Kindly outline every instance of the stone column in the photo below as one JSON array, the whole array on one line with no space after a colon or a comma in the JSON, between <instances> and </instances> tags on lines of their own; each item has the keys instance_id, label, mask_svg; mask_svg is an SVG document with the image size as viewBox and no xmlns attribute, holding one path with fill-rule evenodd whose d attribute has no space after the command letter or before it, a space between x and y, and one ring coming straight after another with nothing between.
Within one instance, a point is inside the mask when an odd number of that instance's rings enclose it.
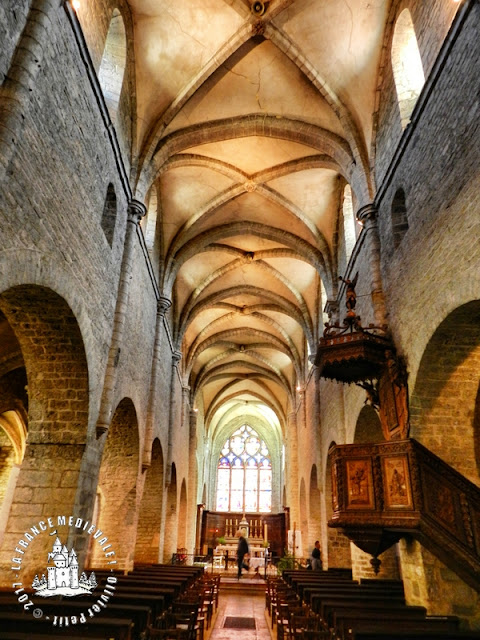
<instances>
[{"instance_id":1,"label":"stone column","mask_svg":"<svg viewBox=\"0 0 480 640\"><path fill-rule=\"evenodd\" d=\"M363 226L363 231L366 235L364 244L370 271L370 287L374 317L375 325L384 325L386 316L384 296L382 282L380 257L381 259L381 248L377 222L377 208L373 203L363 206L357 213L357 219Z\"/></svg>"},{"instance_id":2,"label":"stone column","mask_svg":"<svg viewBox=\"0 0 480 640\"><path fill-rule=\"evenodd\" d=\"M295 411L291 411L288 415L287 422L287 430L288 462L287 469L288 477L286 478L287 484L287 499L290 510L290 529L293 529L294 522L296 525L296 529L300 529L299 493L298 470L298 449L297 426L297 417Z\"/></svg>"},{"instance_id":3,"label":"stone column","mask_svg":"<svg viewBox=\"0 0 480 640\"><path fill-rule=\"evenodd\" d=\"M134 246L134 241L139 223L146 212L146 208L144 204L136 200L131 200L128 205L126 230L123 255L120 273L118 292L113 324L112 336L108 358L97 426L97 438L106 433L110 425L112 414L112 409L119 361L123 339L127 308L128 308L129 289L132 278Z\"/></svg>"},{"instance_id":4,"label":"stone column","mask_svg":"<svg viewBox=\"0 0 480 640\"><path fill-rule=\"evenodd\" d=\"M175 391L175 379L178 375L177 371L178 365L183 354L179 351L174 351L172 354L172 362L170 386L169 420L168 435L167 461L166 470L166 478L165 482L166 486L170 486L171 479L173 451L173 436L174 424L177 411L177 403Z\"/></svg>"},{"instance_id":5,"label":"stone column","mask_svg":"<svg viewBox=\"0 0 480 640\"><path fill-rule=\"evenodd\" d=\"M197 485L197 469L196 452L197 430L197 414L194 410L190 409L187 415L188 419L189 435L189 460L188 483L187 527L187 547L190 552L194 552L196 529L196 525Z\"/></svg>"},{"instance_id":6,"label":"stone column","mask_svg":"<svg viewBox=\"0 0 480 640\"><path fill-rule=\"evenodd\" d=\"M144 447L142 462L142 471L150 467L151 463L153 433L157 418L158 406L158 386L161 369L161 350L164 327L164 318L167 311L171 305L171 300L164 296L160 296L157 305L156 327L155 332L154 347L152 359L151 375L146 424Z\"/></svg>"}]
</instances>

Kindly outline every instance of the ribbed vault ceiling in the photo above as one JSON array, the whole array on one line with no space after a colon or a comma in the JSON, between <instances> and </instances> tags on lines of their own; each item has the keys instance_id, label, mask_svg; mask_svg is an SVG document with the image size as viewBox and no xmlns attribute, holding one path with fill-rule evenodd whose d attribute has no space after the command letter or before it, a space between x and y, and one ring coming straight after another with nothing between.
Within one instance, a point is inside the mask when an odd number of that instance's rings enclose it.
<instances>
[{"instance_id":1,"label":"ribbed vault ceiling","mask_svg":"<svg viewBox=\"0 0 480 640\"><path fill-rule=\"evenodd\" d=\"M371 201L374 190L369 172L377 75L389 3L381 0L271 0L255 11L248 0L130 0L134 20L139 162L137 177L137 191L155 193L162 241L162 292L173 299L175 341L182 351L184 374L197 404L202 404L208 427L223 424L230 415L257 415L261 407L274 411L282 428L308 373L308 356L314 350L321 321L321 279L328 297L335 294L337 279L339 217L345 184L350 182L357 207Z\"/></svg>"}]
</instances>

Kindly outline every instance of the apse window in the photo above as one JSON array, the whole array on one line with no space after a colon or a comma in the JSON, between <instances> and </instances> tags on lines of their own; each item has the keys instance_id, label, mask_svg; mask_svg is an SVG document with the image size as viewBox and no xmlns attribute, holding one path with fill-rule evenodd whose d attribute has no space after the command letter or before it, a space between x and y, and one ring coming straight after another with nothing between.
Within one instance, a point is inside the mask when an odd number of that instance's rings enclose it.
<instances>
[{"instance_id":1,"label":"apse window","mask_svg":"<svg viewBox=\"0 0 480 640\"><path fill-rule=\"evenodd\" d=\"M425 81L423 68L413 24L409 10L405 9L400 14L396 23L393 37L391 54L392 66L403 130L409 124L410 118Z\"/></svg>"},{"instance_id":2,"label":"apse window","mask_svg":"<svg viewBox=\"0 0 480 640\"><path fill-rule=\"evenodd\" d=\"M217 487L216 510L221 511L244 512L271 512L272 480L272 470L270 457L267 445L250 426L244 425L234 432L226 442L220 453L217 471Z\"/></svg>"},{"instance_id":3,"label":"apse window","mask_svg":"<svg viewBox=\"0 0 480 640\"><path fill-rule=\"evenodd\" d=\"M112 122L115 124L118 110L126 63L126 35L123 19L119 11L115 9L112 15L98 76L100 84Z\"/></svg>"}]
</instances>

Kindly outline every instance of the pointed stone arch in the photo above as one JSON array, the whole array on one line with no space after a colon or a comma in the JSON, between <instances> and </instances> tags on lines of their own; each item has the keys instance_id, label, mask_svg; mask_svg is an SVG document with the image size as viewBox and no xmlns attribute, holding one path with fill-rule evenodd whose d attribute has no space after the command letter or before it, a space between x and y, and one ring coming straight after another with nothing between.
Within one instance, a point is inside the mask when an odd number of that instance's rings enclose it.
<instances>
[{"instance_id":1,"label":"pointed stone arch","mask_svg":"<svg viewBox=\"0 0 480 640\"><path fill-rule=\"evenodd\" d=\"M308 529L310 538L307 543L313 547L314 540L320 539L321 531L321 493L318 484L318 476L316 464L313 464L310 473L308 497L309 508ZM310 552L310 547L307 547L307 552Z\"/></svg>"},{"instance_id":2,"label":"pointed stone arch","mask_svg":"<svg viewBox=\"0 0 480 640\"><path fill-rule=\"evenodd\" d=\"M385 439L384 436L379 416L376 410L370 405L364 405L359 414L355 428L354 443L364 443L381 442Z\"/></svg>"},{"instance_id":3,"label":"pointed stone arch","mask_svg":"<svg viewBox=\"0 0 480 640\"><path fill-rule=\"evenodd\" d=\"M164 531L164 556L163 561L166 563L170 563L172 559L172 554L177 552L177 541L178 529L177 525L178 507L177 484L177 476L175 463L172 463L171 472L171 479L167 489L166 496L165 533Z\"/></svg>"},{"instance_id":4,"label":"pointed stone arch","mask_svg":"<svg viewBox=\"0 0 480 640\"><path fill-rule=\"evenodd\" d=\"M177 548L187 549L187 519L188 515L187 510L188 505L187 500L187 490L185 477L182 481L180 490L179 503L178 523L177 542Z\"/></svg>"},{"instance_id":5,"label":"pointed stone arch","mask_svg":"<svg viewBox=\"0 0 480 640\"><path fill-rule=\"evenodd\" d=\"M310 545L309 525L308 518L308 503L305 479L302 476L300 483L299 495L300 517L300 526L302 545L301 554L302 558L308 556Z\"/></svg>"},{"instance_id":6,"label":"pointed stone arch","mask_svg":"<svg viewBox=\"0 0 480 640\"><path fill-rule=\"evenodd\" d=\"M164 495L163 489L164 483L164 462L163 453L160 441L157 437L152 444L151 465L147 470L139 513L135 551L135 563L157 563L161 560L159 556L160 548L160 541L162 522L162 511Z\"/></svg>"},{"instance_id":7,"label":"pointed stone arch","mask_svg":"<svg viewBox=\"0 0 480 640\"><path fill-rule=\"evenodd\" d=\"M103 497L98 526L108 538L116 554L117 568L129 570L133 567L136 538L137 512L137 484L139 472L139 437L136 411L131 398L124 398L118 405L114 413L104 446L98 482ZM103 566L104 556L102 549L99 545L93 545L91 566Z\"/></svg>"},{"instance_id":8,"label":"pointed stone arch","mask_svg":"<svg viewBox=\"0 0 480 640\"><path fill-rule=\"evenodd\" d=\"M81 464L87 439L89 415L89 375L84 342L77 319L67 301L50 288L31 284L23 284L9 288L0 295L0 315L5 318L7 333L3 330L0 339L9 343L1 345L3 354L10 354L3 362L2 394L3 423L13 438L15 454L19 464L27 428L28 438L25 448L25 458L19 471L15 489L8 487L13 495L4 537L4 549L12 549L25 529L25 513L46 514L73 513L76 488L79 482ZM48 543L36 545L30 557L32 568L43 565ZM1 564L10 562L7 553L1 555ZM25 381L28 385L28 402L25 393ZM29 579L27 566L24 579Z\"/></svg>"},{"instance_id":9,"label":"pointed stone arch","mask_svg":"<svg viewBox=\"0 0 480 640\"><path fill-rule=\"evenodd\" d=\"M479 382L478 362L480 357L480 300L474 300L455 309L440 323L427 344L421 360L410 402L410 417L411 427L409 434L476 484L480 485L478 452L478 418L474 419L477 409Z\"/></svg>"}]
</instances>

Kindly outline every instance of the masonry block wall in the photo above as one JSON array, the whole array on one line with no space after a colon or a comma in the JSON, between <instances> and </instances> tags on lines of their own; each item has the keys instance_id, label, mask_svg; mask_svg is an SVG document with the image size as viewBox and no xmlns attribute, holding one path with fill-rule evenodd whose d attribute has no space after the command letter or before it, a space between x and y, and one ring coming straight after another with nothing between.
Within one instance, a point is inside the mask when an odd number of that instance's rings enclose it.
<instances>
[{"instance_id":1,"label":"masonry block wall","mask_svg":"<svg viewBox=\"0 0 480 640\"><path fill-rule=\"evenodd\" d=\"M7 492L8 482L15 460L15 454L14 449L10 440L3 429L0 432L0 504L3 504Z\"/></svg>"},{"instance_id":2,"label":"masonry block wall","mask_svg":"<svg viewBox=\"0 0 480 640\"><path fill-rule=\"evenodd\" d=\"M94 431L102 393L107 356L111 338L125 234L128 195L119 176L116 161L64 8L60 6L50 11L52 27L43 51L43 60L25 110L23 128L15 145L6 180L1 186L2 223L0 229L2 253L0 276L1 307L21 343L29 384L29 443L13 500L9 530L2 551L2 567L11 560L13 544L37 519L61 512L67 515L80 508L91 517L100 464L113 465L112 474L122 471L109 454L103 461L101 445L89 437ZM129 428L137 440L136 467L147 408L156 312L156 295L152 275L147 267L143 240L138 234L134 241L134 269L126 317L124 338L117 364L117 382L114 405L127 396L134 402ZM5 12L8 35L2 48L1 72L5 76L26 19L26 8L20 2L14 11ZM117 551L126 565L133 562L138 494L123 497L117 507L131 513L119 530L127 527L133 547ZM111 247L100 225L108 184L115 188L117 216ZM168 358L159 392L166 404L169 393L170 367ZM128 168L131 144L124 135L123 153ZM52 298L52 318L43 317ZM77 446L60 447L61 442L76 440ZM163 440L168 424L158 427ZM116 501L105 501L107 512ZM30 285L28 291L11 287ZM36 294L40 305L36 311L34 304ZM29 340L39 348L29 350ZM137 467L131 485L137 483ZM104 470L100 484L107 482ZM43 558L45 548L35 553ZM166 353L171 351L166 339ZM62 357L62 348L69 358Z\"/></svg>"}]
</instances>

